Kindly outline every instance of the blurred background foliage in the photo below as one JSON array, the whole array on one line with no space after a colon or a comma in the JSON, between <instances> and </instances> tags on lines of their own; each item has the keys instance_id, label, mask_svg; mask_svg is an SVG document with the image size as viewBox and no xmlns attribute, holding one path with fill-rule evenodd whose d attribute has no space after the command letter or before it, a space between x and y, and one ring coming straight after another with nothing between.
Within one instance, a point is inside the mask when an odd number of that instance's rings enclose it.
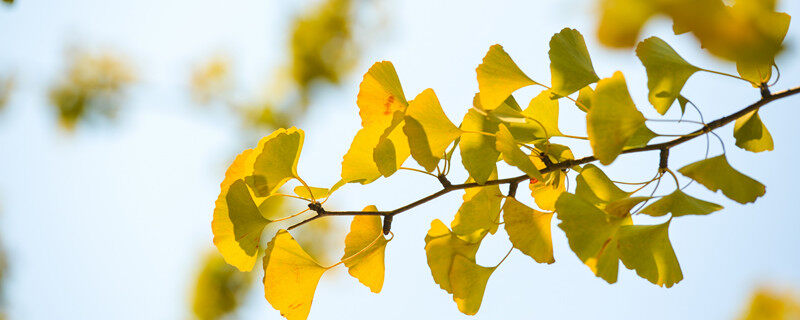
<instances>
[{"instance_id":1,"label":"blurred background foliage","mask_svg":"<svg viewBox=\"0 0 800 320\"><path fill-rule=\"evenodd\" d=\"M749 304L743 313L739 318L741 320L795 320L800 319L800 300L796 294L789 290L763 286L754 291L750 300Z\"/></svg>"}]
</instances>

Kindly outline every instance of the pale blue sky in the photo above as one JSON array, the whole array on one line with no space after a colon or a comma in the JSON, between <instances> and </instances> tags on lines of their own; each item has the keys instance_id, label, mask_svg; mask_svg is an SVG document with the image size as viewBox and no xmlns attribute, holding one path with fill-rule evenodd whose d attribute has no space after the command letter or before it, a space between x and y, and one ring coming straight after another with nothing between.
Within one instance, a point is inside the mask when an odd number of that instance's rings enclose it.
<instances>
[{"instance_id":1,"label":"pale blue sky","mask_svg":"<svg viewBox=\"0 0 800 320\"><path fill-rule=\"evenodd\" d=\"M189 317L188 299L198 262L211 246L210 218L226 163L243 147L237 120L224 112L199 112L189 99L187 79L193 64L219 51L231 54L240 84L254 91L281 61L288 13L304 4L300 1L98 1L19 1L12 8L0 7L0 73L16 72L18 88L0 119L0 234L13 268L7 283L8 313L11 319L177 319ZM775 138L776 151L759 154L745 152L734 146L730 126L720 129L732 165L767 185L767 194L753 205L741 206L694 184L689 193L725 205L725 210L707 217L688 217L674 220L669 234L686 278L671 289L658 288L621 266L619 283L610 285L592 275L569 249L562 231L554 226L555 265L540 265L515 251L490 279L478 319L580 318L729 319L739 312L754 286L766 282L800 289L800 224L796 202L798 174L790 160L800 156L800 140L796 139L799 97L771 104L760 114ZM359 78L374 61L392 60L409 99L427 87L433 88L454 123L463 117L477 88L474 70L490 45L499 42L534 80L549 83L548 38L565 26L579 29L585 36L598 74L604 78L621 69L625 74L635 101L648 118L657 115L647 103L644 70L631 51L612 51L599 47L595 37L594 1L382 1L388 20L388 32L366 51L354 74L339 88L327 90L300 126L307 134L299 171L311 184L324 185L338 181L341 158L360 125L355 100ZM423 239L432 218L450 221L459 204L460 194L453 193L395 218L393 230L396 236L387 249L387 279L381 295L375 295L338 268L320 282L311 313L311 319L426 318L463 319L449 296L434 284L424 258ZM83 127L70 136L60 131L48 106L46 89L62 69L64 49L70 45L117 49L132 59L140 78L116 124ZM438 189L436 180L406 172L400 174L365 187L350 185L337 194L334 204L341 209L357 209L372 203L389 210ZM698 103L709 120L729 113L758 99L758 92L746 84L708 74L696 74L683 93ZM668 23L660 19L648 25L644 33L664 38L689 61L704 67L735 73L733 65L704 56L691 37L672 35ZM621 180L645 180L657 166L657 154L623 157L606 171ZM800 84L799 27L793 22L787 40L789 50L777 61L784 74L776 90ZM239 316L245 319L279 318L263 298L262 285L256 286ZM484 245L477 258L483 265L494 265L509 246L502 230ZM672 151L671 165L676 169L703 156L703 138ZM583 134L583 115L570 104L562 103L561 126L566 133ZM800 13L797 2L783 1L783 12ZM521 90L519 100L526 102L538 89ZM587 145L576 143L575 153L589 153ZM659 127L662 132L676 133L677 128ZM456 172L452 181L464 179L464 172ZM711 155L721 151L715 142ZM503 167L501 176L514 173Z\"/></svg>"}]
</instances>

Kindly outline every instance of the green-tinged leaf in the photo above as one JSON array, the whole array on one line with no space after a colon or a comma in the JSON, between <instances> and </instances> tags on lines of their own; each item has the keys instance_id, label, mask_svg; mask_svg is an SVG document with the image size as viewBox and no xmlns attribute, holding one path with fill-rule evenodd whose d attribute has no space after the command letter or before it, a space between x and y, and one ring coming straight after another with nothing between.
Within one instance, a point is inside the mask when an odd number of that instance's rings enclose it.
<instances>
[{"instance_id":1,"label":"green-tinged leaf","mask_svg":"<svg viewBox=\"0 0 800 320\"><path fill-rule=\"evenodd\" d=\"M665 215L670 212L673 217L677 217L687 215L706 215L724 208L719 205L689 196L679 189L672 193L645 207L640 213L656 217Z\"/></svg>"},{"instance_id":2,"label":"green-tinged leaf","mask_svg":"<svg viewBox=\"0 0 800 320\"><path fill-rule=\"evenodd\" d=\"M531 100L530 104L522 113L532 120L538 125L542 127L546 133L547 138L554 136L561 135L558 124L559 110L559 104L557 99L551 99L552 94L550 90L545 90Z\"/></svg>"},{"instance_id":3,"label":"green-tinged leaf","mask_svg":"<svg viewBox=\"0 0 800 320\"><path fill-rule=\"evenodd\" d=\"M350 226L350 230L345 239L345 244L344 255L342 259L350 274L375 293L380 293L384 280L385 269L384 258L385 251L388 241L384 236L382 232L382 225L380 216L364 216L354 216ZM376 206L368 206L362 211L377 211Z\"/></svg>"},{"instance_id":4,"label":"green-tinged leaf","mask_svg":"<svg viewBox=\"0 0 800 320\"><path fill-rule=\"evenodd\" d=\"M595 72L583 37L577 30L565 28L551 38L549 45L550 49L549 51L552 91L559 96L566 96L575 92L586 86L599 80Z\"/></svg>"},{"instance_id":5,"label":"green-tinged leaf","mask_svg":"<svg viewBox=\"0 0 800 320\"><path fill-rule=\"evenodd\" d=\"M501 124L496 134L496 149L502 154L503 158L508 164L516 167L523 171L531 178L541 180L542 176L528 155L521 151L515 140L511 133L505 125Z\"/></svg>"},{"instance_id":6,"label":"green-tinged leaf","mask_svg":"<svg viewBox=\"0 0 800 320\"><path fill-rule=\"evenodd\" d=\"M682 58L674 49L661 39L656 37L651 37L643 41L637 46L636 53L646 70L648 78L648 85L649 93L648 98L650 102L661 115L665 114L675 100L680 94L681 90L690 76L700 70Z\"/></svg>"},{"instance_id":7,"label":"green-tinged leaf","mask_svg":"<svg viewBox=\"0 0 800 320\"><path fill-rule=\"evenodd\" d=\"M764 63L737 62L736 65L737 71L740 76L754 84L760 84L767 83L771 79L772 75L772 69L774 62Z\"/></svg>"},{"instance_id":8,"label":"green-tinged leaf","mask_svg":"<svg viewBox=\"0 0 800 320\"><path fill-rule=\"evenodd\" d=\"M507 198L503 208L503 216L505 229L513 246L540 263L551 263L555 262L553 255L553 248L551 234L551 221L554 213L539 212L521 203L513 198Z\"/></svg>"},{"instance_id":9,"label":"green-tinged leaf","mask_svg":"<svg viewBox=\"0 0 800 320\"><path fill-rule=\"evenodd\" d=\"M262 139L259 143L259 148L256 149L257 154L253 167L253 174L247 181L253 188L257 196L261 197L268 196L290 179L298 177L297 171L297 167L304 139L304 131L293 127L288 129L278 129L268 136Z\"/></svg>"},{"instance_id":10,"label":"green-tinged leaf","mask_svg":"<svg viewBox=\"0 0 800 320\"><path fill-rule=\"evenodd\" d=\"M503 49L502 45L492 45L482 62L477 68L477 77L480 94L480 104L484 110L490 110L494 109L510 96L515 91L523 87L535 84L537 84L523 73L510 57Z\"/></svg>"},{"instance_id":11,"label":"green-tinged leaf","mask_svg":"<svg viewBox=\"0 0 800 320\"><path fill-rule=\"evenodd\" d=\"M781 46L788 31L791 19L790 14L774 12L774 1L752 0L740 0L735 2L731 10L735 15L744 16L758 22L757 23L764 33L763 35L772 46L779 47ZM769 82L772 76L772 66L775 64L773 56L767 56L754 59L740 59L736 61L737 71L742 78L752 82L754 86Z\"/></svg>"},{"instance_id":12,"label":"green-tinged leaf","mask_svg":"<svg viewBox=\"0 0 800 320\"><path fill-rule=\"evenodd\" d=\"M628 140L625 144L623 150L642 147L648 144L650 140L658 136L658 135L649 129L646 124L642 124L639 128Z\"/></svg>"},{"instance_id":13,"label":"green-tinged leaf","mask_svg":"<svg viewBox=\"0 0 800 320\"><path fill-rule=\"evenodd\" d=\"M592 101L595 95L595 91L589 85L579 90L579 94L575 104L581 111L588 112L592 105Z\"/></svg>"},{"instance_id":14,"label":"green-tinged leaf","mask_svg":"<svg viewBox=\"0 0 800 320\"><path fill-rule=\"evenodd\" d=\"M737 119L734 126L734 136L736 139L736 145L741 148L753 152L770 151L774 149L774 143L771 135L761 120L757 110L755 110Z\"/></svg>"},{"instance_id":15,"label":"green-tinged leaf","mask_svg":"<svg viewBox=\"0 0 800 320\"><path fill-rule=\"evenodd\" d=\"M463 202L455 216L451 224L453 233L465 240L471 242L478 242L488 233L494 234L498 228L501 208L502 196L498 185L492 185L483 187L467 189L463 198ZM491 176L496 178L496 173Z\"/></svg>"},{"instance_id":16,"label":"green-tinged leaf","mask_svg":"<svg viewBox=\"0 0 800 320\"><path fill-rule=\"evenodd\" d=\"M682 174L695 180L710 190L715 191L721 190L726 197L743 204L753 202L759 197L763 196L766 190L764 185L757 181L739 172L731 167L724 154L714 157L699 161L688 165L678 170Z\"/></svg>"},{"instance_id":17,"label":"green-tinged leaf","mask_svg":"<svg viewBox=\"0 0 800 320\"><path fill-rule=\"evenodd\" d=\"M547 138L544 126L538 122L522 112L512 95L506 101L496 108L490 111L486 112L487 116L494 121L505 124L513 136L515 140L524 143L528 143L533 141Z\"/></svg>"},{"instance_id":18,"label":"green-tinged leaf","mask_svg":"<svg viewBox=\"0 0 800 320\"><path fill-rule=\"evenodd\" d=\"M635 196L637 197L628 197L616 200L607 204L604 210L609 214L616 217L623 217L629 215L631 210L637 205L642 202L651 199L651 197Z\"/></svg>"},{"instance_id":19,"label":"green-tinged leaf","mask_svg":"<svg viewBox=\"0 0 800 320\"><path fill-rule=\"evenodd\" d=\"M328 197L330 190L326 188L312 187L306 188L306 186L300 185L293 188L293 192L298 196L307 199L319 199ZM311 192L308 192L310 188ZM313 193L313 198L312 196Z\"/></svg>"},{"instance_id":20,"label":"green-tinged leaf","mask_svg":"<svg viewBox=\"0 0 800 320\"><path fill-rule=\"evenodd\" d=\"M620 257L625 266L636 271L638 275L657 285L669 288L683 279L681 269L668 237L669 220L665 223L657 225L632 225L619 227L617 235Z\"/></svg>"},{"instance_id":21,"label":"green-tinged leaf","mask_svg":"<svg viewBox=\"0 0 800 320\"><path fill-rule=\"evenodd\" d=\"M455 255L450 273L450 280L453 290L453 299L461 312L467 315L475 315L478 311L481 305L482 299L489 279L496 267L484 267L479 265L472 259L459 255Z\"/></svg>"},{"instance_id":22,"label":"green-tinged leaf","mask_svg":"<svg viewBox=\"0 0 800 320\"><path fill-rule=\"evenodd\" d=\"M596 206L604 208L607 203L629 197L630 193L623 191L613 182L609 178L601 169L596 166L591 164L587 164L582 168L581 173L576 177L577 187L576 185L575 195Z\"/></svg>"},{"instance_id":23,"label":"green-tinged leaf","mask_svg":"<svg viewBox=\"0 0 800 320\"><path fill-rule=\"evenodd\" d=\"M609 283L613 283L617 281L619 262L619 253L617 249L616 233L620 226L631 224L630 216L620 218L609 215L577 196L564 192L556 203L557 218L562 221L559 226L566 234L571 249L592 271L595 275L604 279Z\"/></svg>"},{"instance_id":24,"label":"green-tinged leaf","mask_svg":"<svg viewBox=\"0 0 800 320\"><path fill-rule=\"evenodd\" d=\"M220 193L215 203L212 225L213 242L227 263L242 271L251 271L256 262L258 250L252 250L252 244L241 245L240 241L248 241L252 239L245 236L242 230L255 228L255 226L266 223L253 216L252 208L248 205L243 191L247 192L247 197L251 197L249 191L242 181L245 177L252 175L253 167L257 154L253 149L246 149L236 157L227 170L223 181L220 185ZM237 187L228 201L230 189L235 183ZM250 198L249 202L255 202ZM228 207L233 204L233 208ZM257 232L259 237L261 233Z\"/></svg>"},{"instance_id":25,"label":"green-tinged leaf","mask_svg":"<svg viewBox=\"0 0 800 320\"><path fill-rule=\"evenodd\" d=\"M635 135L645 121L643 115L636 109L630 96L622 72L615 72L613 77L603 79L598 82L591 108L587 114L587 130L590 143L595 155L602 164L607 165L613 162L623 149L628 140Z\"/></svg>"},{"instance_id":26,"label":"green-tinged leaf","mask_svg":"<svg viewBox=\"0 0 800 320\"><path fill-rule=\"evenodd\" d=\"M494 134L497 132L499 123L491 120L472 109L467 112L461 125L462 133L459 145L463 165L470 175L479 184L485 183L488 178L495 170L497 161L500 153L495 150L496 138L475 132L482 132L490 134Z\"/></svg>"},{"instance_id":27,"label":"green-tinged leaf","mask_svg":"<svg viewBox=\"0 0 800 320\"><path fill-rule=\"evenodd\" d=\"M450 276L455 256L462 256L474 262L476 253L479 247L480 243L471 243L463 240L451 232L444 223L437 219L431 222L431 227L425 238L425 249L428 263L434 280L441 288L449 293L453 293L453 289L451 285Z\"/></svg>"},{"instance_id":28,"label":"green-tinged leaf","mask_svg":"<svg viewBox=\"0 0 800 320\"><path fill-rule=\"evenodd\" d=\"M286 230L280 230L268 244L263 262L265 294L266 300L285 317L290 320L299 319L307 319L317 285L322 275L327 269L321 266L310 256L302 248Z\"/></svg>"},{"instance_id":29,"label":"green-tinged leaf","mask_svg":"<svg viewBox=\"0 0 800 320\"><path fill-rule=\"evenodd\" d=\"M192 294L192 312L196 319L205 320L224 319L230 315L245 302L253 282L254 273L238 271L235 267L228 265L218 253L214 252L205 257L201 263L201 268L195 282Z\"/></svg>"},{"instance_id":30,"label":"green-tinged leaf","mask_svg":"<svg viewBox=\"0 0 800 320\"><path fill-rule=\"evenodd\" d=\"M438 99L432 89L427 89L421 93L409 104L405 116L405 123L403 130L407 137L412 157L424 168L429 172L433 171L444 155L448 146L461 134L460 130L449 120L443 111Z\"/></svg>"},{"instance_id":31,"label":"green-tinged leaf","mask_svg":"<svg viewBox=\"0 0 800 320\"><path fill-rule=\"evenodd\" d=\"M599 5L600 19L597 31L597 36L600 42L604 45L617 48L628 48L633 46L638 39L639 33L642 27L655 12L650 1L632 0L600 0Z\"/></svg>"},{"instance_id":32,"label":"green-tinged leaf","mask_svg":"<svg viewBox=\"0 0 800 320\"><path fill-rule=\"evenodd\" d=\"M681 109L681 113L682 115L685 114L686 107L689 102L689 100L685 97L682 95L678 95L677 100Z\"/></svg>"}]
</instances>

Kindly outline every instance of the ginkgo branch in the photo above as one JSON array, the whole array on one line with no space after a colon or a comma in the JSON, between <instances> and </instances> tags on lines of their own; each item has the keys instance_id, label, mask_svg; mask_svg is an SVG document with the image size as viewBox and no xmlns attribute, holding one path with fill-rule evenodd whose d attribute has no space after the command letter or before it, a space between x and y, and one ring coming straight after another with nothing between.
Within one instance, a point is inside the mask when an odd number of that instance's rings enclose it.
<instances>
[{"instance_id":1,"label":"ginkgo branch","mask_svg":"<svg viewBox=\"0 0 800 320\"><path fill-rule=\"evenodd\" d=\"M494 180L489 180L482 184L475 182L460 184L443 184L443 189L406 205L390 211L326 211L319 202L310 203L309 207L316 215L291 226L289 230L293 229L311 221L328 216L342 216L375 215L384 217L384 234L389 234L391 218L396 215L409 210L439 197L452 191L492 185L510 184L515 185L530 178L527 174L514 177ZM658 150L663 152L661 162L668 153L669 149L724 126L749 113L771 102L800 93L800 87L796 87L772 94L764 94L760 100L736 112L708 123L699 129L669 141L623 150L621 154L626 154ZM594 155L576 159L570 159L554 163L545 160L545 167L538 171L543 174L560 170L565 170L574 166L590 163L598 160Z\"/></svg>"}]
</instances>

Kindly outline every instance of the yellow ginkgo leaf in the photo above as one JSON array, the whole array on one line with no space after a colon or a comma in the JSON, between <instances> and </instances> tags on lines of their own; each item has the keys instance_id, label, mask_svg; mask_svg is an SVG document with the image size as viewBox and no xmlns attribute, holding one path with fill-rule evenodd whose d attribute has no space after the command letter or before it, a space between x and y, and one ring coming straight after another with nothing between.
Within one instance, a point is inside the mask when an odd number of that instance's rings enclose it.
<instances>
[{"instance_id":1,"label":"yellow ginkgo leaf","mask_svg":"<svg viewBox=\"0 0 800 320\"><path fill-rule=\"evenodd\" d=\"M380 293L384 280L385 269L384 258L385 250L388 243L382 232L382 225L380 216L374 215L360 215L354 217L350 226L350 230L345 239L345 251L342 260L352 276L356 278L373 292ZM377 211L376 207L372 205L365 208L363 211Z\"/></svg>"},{"instance_id":2,"label":"yellow ginkgo leaf","mask_svg":"<svg viewBox=\"0 0 800 320\"><path fill-rule=\"evenodd\" d=\"M497 267L484 267L479 265L472 259L459 255L455 255L450 272L450 282L452 286L453 299L461 312L467 315L475 315L478 311L481 305L482 301L489 278Z\"/></svg>"},{"instance_id":3,"label":"yellow ginkgo leaf","mask_svg":"<svg viewBox=\"0 0 800 320\"><path fill-rule=\"evenodd\" d=\"M388 61L382 61L374 64L364 76L359 88L359 92L357 98L357 104L359 108L359 114L362 120L362 127L366 127L375 126L385 128L389 126L392 120L395 111L405 112L408 103L405 98L404 93L395 69L392 63Z\"/></svg>"},{"instance_id":4,"label":"yellow ginkgo leaf","mask_svg":"<svg viewBox=\"0 0 800 320\"><path fill-rule=\"evenodd\" d=\"M557 99L551 99L552 91L548 90L545 90L535 97L531 101L527 108L522 113L530 119L537 125L541 126L546 133L547 138L554 136L562 135L561 134L558 123L559 115L559 104Z\"/></svg>"},{"instance_id":5,"label":"yellow ginkgo leaf","mask_svg":"<svg viewBox=\"0 0 800 320\"><path fill-rule=\"evenodd\" d=\"M308 317L316 288L321 277L327 269L321 266L310 256L303 249L287 231L279 230L267 247L263 262L265 294L266 300L285 317L290 320L298 319L302 320Z\"/></svg>"},{"instance_id":6,"label":"yellow ginkgo leaf","mask_svg":"<svg viewBox=\"0 0 800 320\"><path fill-rule=\"evenodd\" d=\"M621 72L615 72L612 77L603 79L598 82L591 108L587 114L587 130L590 143L595 156L602 164L607 165L613 162L623 149L628 140L635 134L645 122L645 118L635 107L629 93L624 77Z\"/></svg>"},{"instance_id":7,"label":"yellow ginkgo leaf","mask_svg":"<svg viewBox=\"0 0 800 320\"><path fill-rule=\"evenodd\" d=\"M540 263L551 263L555 262L553 255L553 248L551 234L551 221L554 213L539 212L521 203L515 199L508 197L503 207L503 216L505 229L513 246Z\"/></svg>"},{"instance_id":8,"label":"yellow ginkgo leaf","mask_svg":"<svg viewBox=\"0 0 800 320\"><path fill-rule=\"evenodd\" d=\"M513 136L506 126L500 123L499 129L495 135L496 137L496 149L502 154L503 158L508 164L516 167L523 171L531 178L542 180L542 176L528 155L521 151Z\"/></svg>"},{"instance_id":9,"label":"yellow ginkgo leaf","mask_svg":"<svg viewBox=\"0 0 800 320\"><path fill-rule=\"evenodd\" d=\"M724 209L719 205L692 197L677 189L672 193L664 197L642 209L641 213L656 217L671 213L673 217L688 215L706 215Z\"/></svg>"},{"instance_id":10,"label":"yellow ginkgo leaf","mask_svg":"<svg viewBox=\"0 0 800 320\"><path fill-rule=\"evenodd\" d=\"M556 203L556 211L561 222L558 226L565 232L571 249L592 271L595 275L604 279L609 283L613 283L617 281L619 261L619 252L617 248L616 234L620 226L632 224L630 216L622 218L611 216L575 195L566 192L561 195Z\"/></svg>"},{"instance_id":11,"label":"yellow ginkgo leaf","mask_svg":"<svg viewBox=\"0 0 800 320\"><path fill-rule=\"evenodd\" d=\"M451 224L453 233L465 240L471 242L478 242L488 233L494 234L498 228L501 208L502 196L498 185L492 185L483 187L467 189L463 199L463 203L459 208ZM491 177L496 179L496 172Z\"/></svg>"},{"instance_id":12,"label":"yellow ginkgo leaf","mask_svg":"<svg viewBox=\"0 0 800 320\"><path fill-rule=\"evenodd\" d=\"M721 190L724 195L729 198L742 204L753 202L759 197L763 196L766 190L764 185L757 181L739 172L731 167L724 154L714 157L699 161L688 165L678 170L682 174L695 180L710 190L715 191Z\"/></svg>"},{"instance_id":13,"label":"yellow ginkgo leaf","mask_svg":"<svg viewBox=\"0 0 800 320\"><path fill-rule=\"evenodd\" d=\"M405 123L403 130L407 137L412 157L424 168L429 172L433 171L444 155L448 146L462 133L447 117L443 111L438 99L432 89L426 89L415 98L409 105L405 114Z\"/></svg>"},{"instance_id":14,"label":"yellow ginkgo leaf","mask_svg":"<svg viewBox=\"0 0 800 320\"><path fill-rule=\"evenodd\" d=\"M584 112L588 112L592 105L592 101L594 97L595 93L594 89L589 86L587 86L579 90L579 94L577 98L575 103L578 108Z\"/></svg>"},{"instance_id":15,"label":"yellow ginkgo leaf","mask_svg":"<svg viewBox=\"0 0 800 320\"><path fill-rule=\"evenodd\" d=\"M668 237L668 230L670 221L657 225L629 225L620 227L617 233L618 246L621 260L627 268L636 270L637 274L655 284L661 286L671 287L683 279L682 271Z\"/></svg>"},{"instance_id":16,"label":"yellow ginkgo leaf","mask_svg":"<svg viewBox=\"0 0 800 320\"><path fill-rule=\"evenodd\" d=\"M755 110L737 119L734 125L734 136L736 139L736 145L741 148L753 152L770 151L774 149L774 143L771 135L761 120L757 110Z\"/></svg>"},{"instance_id":17,"label":"yellow ginkgo leaf","mask_svg":"<svg viewBox=\"0 0 800 320\"><path fill-rule=\"evenodd\" d=\"M642 63L645 67L648 78L648 85L649 93L648 98L650 102L660 114L664 115L680 94L681 90L690 76L701 69L696 67L685 60L670 46L664 41L656 37L651 37L639 43L636 49L636 53Z\"/></svg>"},{"instance_id":18,"label":"yellow ginkgo leaf","mask_svg":"<svg viewBox=\"0 0 800 320\"><path fill-rule=\"evenodd\" d=\"M576 29L565 28L552 37L549 43L550 48L549 52L552 90L556 95L563 96L567 96L584 87L599 80L595 72L583 37Z\"/></svg>"},{"instance_id":19,"label":"yellow ginkgo leaf","mask_svg":"<svg viewBox=\"0 0 800 320\"><path fill-rule=\"evenodd\" d=\"M306 188L306 186L301 185L294 188L293 187L293 191L297 196L308 199L312 199L312 193L314 199L319 199L327 197L329 193L329 189L325 188L313 187ZM308 192L310 188L311 192Z\"/></svg>"},{"instance_id":20,"label":"yellow ginkgo leaf","mask_svg":"<svg viewBox=\"0 0 800 320\"><path fill-rule=\"evenodd\" d=\"M631 210L639 204L652 198L650 197L637 196L633 197L627 197L616 200L606 204L604 210L610 215L621 218L629 215Z\"/></svg>"},{"instance_id":21,"label":"yellow ginkgo leaf","mask_svg":"<svg viewBox=\"0 0 800 320\"><path fill-rule=\"evenodd\" d=\"M480 94L480 104L484 110L490 110L494 109L510 96L515 91L523 87L535 84L537 84L521 71L508 54L504 50L502 46L497 44L490 47L482 62L477 68L477 77Z\"/></svg>"},{"instance_id":22,"label":"yellow ginkgo leaf","mask_svg":"<svg viewBox=\"0 0 800 320\"><path fill-rule=\"evenodd\" d=\"M789 28L791 18L788 14L775 12L775 1L749 0L740 0L735 2L730 11L735 15L747 19L754 19L751 21L758 21L759 26L763 29L765 38L770 42L771 46L780 47L784 40ZM736 61L737 71L742 78L752 82L754 86L769 82L772 76L772 67L774 64L774 57L770 55L756 59L741 59Z\"/></svg>"},{"instance_id":23,"label":"yellow ginkgo leaf","mask_svg":"<svg viewBox=\"0 0 800 320\"><path fill-rule=\"evenodd\" d=\"M523 143L527 143L542 139L549 137L545 133L545 127L537 120L526 114L521 110L513 96L509 96L507 100L495 109L485 112L492 121L505 124L508 128L515 140ZM556 120L557 122L557 113Z\"/></svg>"},{"instance_id":24,"label":"yellow ginkgo leaf","mask_svg":"<svg viewBox=\"0 0 800 320\"><path fill-rule=\"evenodd\" d=\"M461 124L461 128L463 131L459 144L459 148L461 152L461 156L464 167L470 175L476 182L481 184L486 182L491 174L495 171L498 158L500 153L495 150L496 142L496 138L491 135L497 132L499 123L490 119L474 110L470 109L465 116ZM478 133L477 132L487 133L489 135Z\"/></svg>"},{"instance_id":25,"label":"yellow ginkgo leaf","mask_svg":"<svg viewBox=\"0 0 800 320\"><path fill-rule=\"evenodd\" d=\"M609 178L600 168L592 164L587 164L582 168L581 172L576 179L577 185L575 191L575 195L600 208L604 208L607 203L628 197L630 193L623 191L613 182Z\"/></svg>"},{"instance_id":26,"label":"yellow ginkgo leaf","mask_svg":"<svg viewBox=\"0 0 800 320\"><path fill-rule=\"evenodd\" d=\"M385 129L374 126L360 129L355 136L349 150L343 157L341 177L343 181L349 182L357 182L363 184L368 184L382 176L373 158L374 154L374 149L377 145Z\"/></svg>"},{"instance_id":27,"label":"yellow ginkgo leaf","mask_svg":"<svg viewBox=\"0 0 800 320\"><path fill-rule=\"evenodd\" d=\"M404 121L404 117L402 113L398 111L394 115L392 122L389 127L384 130L373 150L373 160L380 173L385 177L389 177L400 168L410 154L409 146L406 135L403 133L402 128Z\"/></svg>"},{"instance_id":28,"label":"yellow ginkgo leaf","mask_svg":"<svg viewBox=\"0 0 800 320\"><path fill-rule=\"evenodd\" d=\"M555 171L544 175L544 181L532 180L529 186L531 191L531 195L534 199L537 206L542 210L553 211L555 210L555 204L559 196L566 191L566 174L560 171ZM547 181L549 177L551 181Z\"/></svg>"},{"instance_id":29,"label":"yellow ginkgo leaf","mask_svg":"<svg viewBox=\"0 0 800 320\"><path fill-rule=\"evenodd\" d=\"M247 192L247 197L250 197L250 192L241 180L252 174L256 153L253 149L247 149L237 156L227 170L225 177L220 186L221 191L215 203L212 225L213 241L226 262L242 271L251 271L256 262L258 250L244 250L248 245L242 246L239 240L251 240L253 235L249 238L242 235L242 230L252 228L253 226L239 224L244 221L254 222L259 225L264 223L252 215L249 205L241 205L247 202L241 187ZM229 208L229 191L233 183L237 183L237 190L231 199L236 204L234 208ZM260 239L261 232L257 232ZM235 219L238 224L233 224ZM248 201L253 202L252 198Z\"/></svg>"},{"instance_id":30,"label":"yellow ginkgo leaf","mask_svg":"<svg viewBox=\"0 0 800 320\"><path fill-rule=\"evenodd\" d=\"M658 135L648 128L646 124L642 124L639 128L626 142L623 150L643 147L649 143L649 141L658 136Z\"/></svg>"},{"instance_id":31,"label":"yellow ginkgo leaf","mask_svg":"<svg viewBox=\"0 0 800 320\"><path fill-rule=\"evenodd\" d=\"M458 237L450 231L444 223L437 219L431 222L431 227L425 238L425 249L428 263L434 280L441 288L449 293L453 292L450 275L454 260L456 256L462 256L472 261L475 261L475 255L479 247L480 243L470 243Z\"/></svg>"},{"instance_id":32,"label":"yellow ginkgo leaf","mask_svg":"<svg viewBox=\"0 0 800 320\"><path fill-rule=\"evenodd\" d=\"M253 188L257 196L261 197L268 196L290 179L298 177L297 170L297 166L302 148L304 139L304 131L293 127L288 129L278 129L268 136L262 139L263 142L259 142L259 147L254 151L258 153L253 166L253 175L246 180Z\"/></svg>"}]
</instances>

